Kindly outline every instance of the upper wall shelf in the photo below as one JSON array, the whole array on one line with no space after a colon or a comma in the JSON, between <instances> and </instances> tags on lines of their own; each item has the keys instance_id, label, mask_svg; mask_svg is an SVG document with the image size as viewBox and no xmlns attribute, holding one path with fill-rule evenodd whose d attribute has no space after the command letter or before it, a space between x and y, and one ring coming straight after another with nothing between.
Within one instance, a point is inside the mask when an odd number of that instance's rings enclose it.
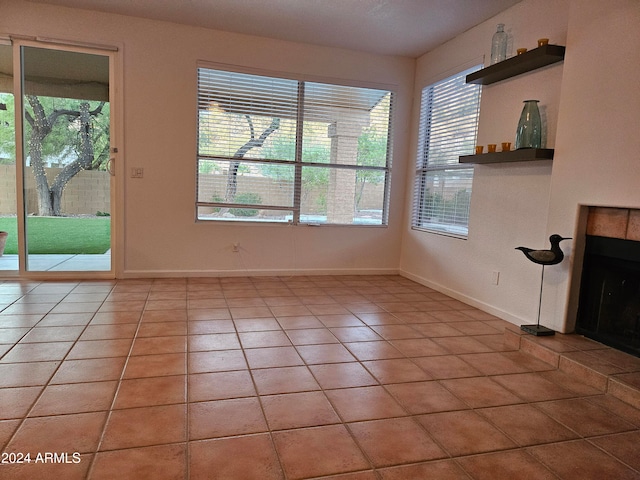
<instances>
[{"instance_id":1,"label":"upper wall shelf","mask_svg":"<svg viewBox=\"0 0 640 480\"><path fill-rule=\"evenodd\" d=\"M522 54L507 59L470 74L466 78L466 83L471 83L485 85L491 84L512 77L555 63L563 61L565 53L565 47L557 45L546 45L528 51Z\"/></svg>"}]
</instances>

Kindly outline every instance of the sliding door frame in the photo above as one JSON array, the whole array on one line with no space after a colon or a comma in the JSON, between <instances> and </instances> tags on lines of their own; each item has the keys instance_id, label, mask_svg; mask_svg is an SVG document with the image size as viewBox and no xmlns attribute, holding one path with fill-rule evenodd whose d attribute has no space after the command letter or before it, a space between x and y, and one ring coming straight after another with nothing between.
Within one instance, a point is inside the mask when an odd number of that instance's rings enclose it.
<instances>
[{"instance_id":1,"label":"sliding door frame","mask_svg":"<svg viewBox=\"0 0 640 480\"><path fill-rule=\"evenodd\" d=\"M85 279L89 278L102 279L117 278L124 269L124 262L122 253L118 247L123 244L123 206L120 200L124 180L123 155L122 76L122 68L121 47L87 44L71 41L36 38L27 38L9 35L13 46L13 82L15 109L16 171L16 196L18 235L18 271L0 271L1 276L41 279ZM111 257L110 270L94 271L31 271L27 269L28 256L26 241L26 216L24 192L25 178L24 111L22 46L106 56L109 58L110 148L109 170L111 174L110 187L110 213L111 217L110 234Z\"/></svg>"}]
</instances>

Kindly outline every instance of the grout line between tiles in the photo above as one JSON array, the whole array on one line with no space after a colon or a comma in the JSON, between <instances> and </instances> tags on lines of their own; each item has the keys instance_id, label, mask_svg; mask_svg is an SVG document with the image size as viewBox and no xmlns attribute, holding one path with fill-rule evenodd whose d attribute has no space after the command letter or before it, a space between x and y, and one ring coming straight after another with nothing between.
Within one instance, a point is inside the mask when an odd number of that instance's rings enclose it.
<instances>
[{"instance_id":1,"label":"grout line between tiles","mask_svg":"<svg viewBox=\"0 0 640 480\"><path fill-rule=\"evenodd\" d=\"M90 478L93 472L98 454L100 451L106 432L108 424L114 410L115 403L117 400L118 395L134 346L142 321L142 319L145 309L144 306L140 313L133 338L131 340L130 346L124 363L122 369L113 397L102 428L101 433L89 466L87 470L86 479ZM115 286L111 289L110 293L114 292Z\"/></svg>"}]
</instances>

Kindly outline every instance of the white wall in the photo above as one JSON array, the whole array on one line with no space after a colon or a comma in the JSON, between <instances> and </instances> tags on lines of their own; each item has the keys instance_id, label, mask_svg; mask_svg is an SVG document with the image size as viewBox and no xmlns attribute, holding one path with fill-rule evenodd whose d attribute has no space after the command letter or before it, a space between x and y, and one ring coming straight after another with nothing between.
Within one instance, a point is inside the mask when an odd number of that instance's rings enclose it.
<instances>
[{"instance_id":1,"label":"white wall","mask_svg":"<svg viewBox=\"0 0 640 480\"><path fill-rule=\"evenodd\" d=\"M569 54L565 62L556 144L557 152L551 184L548 231L566 231L575 227L575 254L570 263L550 277L549 287L545 292L549 301L545 304L551 323L559 328L564 325L569 331L573 328L577 312L578 289L582 264L582 246L584 239L584 224L578 228L579 205L586 205L640 208L640 49L640 2L636 0L616 0L605 2L594 0L574 0L571 5L567 45Z\"/></svg>"},{"instance_id":2,"label":"white wall","mask_svg":"<svg viewBox=\"0 0 640 480\"><path fill-rule=\"evenodd\" d=\"M519 46L534 47L537 37L549 37L552 43L567 45L565 62L483 88L478 144L513 140L520 109L519 100L538 98L545 107L548 124L547 146L556 150L553 162L542 162L476 166L472 198L469 240L459 240L411 230L408 218L402 247L401 268L407 275L487 310L515 323L535 322L540 284L540 267L527 262L515 246L545 247L552 232L575 237L574 242L564 241L561 246L569 258L563 264L546 268L541 323L560 331L572 331L576 315L582 243L584 236L580 205L640 207L640 55L640 3L636 0L577 0L557 1L526 0L422 57L417 66L416 92L434 78L477 55L489 55L491 37L496 23L504 22L514 37L513 50ZM500 285L491 285L491 271L500 271ZM411 149L415 152L415 125Z\"/></svg>"},{"instance_id":3,"label":"white wall","mask_svg":"<svg viewBox=\"0 0 640 480\"><path fill-rule=\"evenodd\" d=\"M408 276L516 323L522 321L529 323L536 317L540 275L540 267L528 262L516 246L543 247L547 241L546 229L552 161L483 165L475 165L468 240L464 240L410 229L409 211L406 216L407 226L402 247L401 270ZM536 48L538 38L547 37L552 44L565 45L568 8L567 1L547 0L526 0L468 31L420 58L417 67L413 131L411 153L416 152L417 116L421 89L439 79L457 72L474 60L488 64L492 36L498 23L504 23L510 38L508 55L514 55L517 47ZM490 143L515 142L515 132L524 99L537 99L546 125L546 146L554 148L556 141L557 117L563 71L563 64L559 63L534 72L502 81L482 88L479 128L477 143L485 146ZM493 271L500 273L498 286L491 283ZM411 200L409 191L407 198L408 212Z\"/></svg>"},{"instance_id":4,"label":"white wall","mask_svg":"<svg viewBox=\"0 0 640 480\"><path fill-rule=\"evenodd\" d=\"M398 272L404 205L404 186L408 156L408 136L415 61L409 58L380 56L332 48L324 48L121 16L28 3L17 0L0 0L0 33L46 37L116 46L120 49L124 138L119 144L119 173L127 173L133 166L144 168L144 179L121 178L118 196L120 233L117 249L124 253L119 264L119 276L234 274ZM196 65L198 61L223 63L317 78L346 80L366 84L373 81L391 88L397 92L393 174L388 228L356 227L255 226L202 223L194 222L196 135ZM231 247L237 241L241 247L241 254L233 254Z\"/></svg>"}]
</instances>

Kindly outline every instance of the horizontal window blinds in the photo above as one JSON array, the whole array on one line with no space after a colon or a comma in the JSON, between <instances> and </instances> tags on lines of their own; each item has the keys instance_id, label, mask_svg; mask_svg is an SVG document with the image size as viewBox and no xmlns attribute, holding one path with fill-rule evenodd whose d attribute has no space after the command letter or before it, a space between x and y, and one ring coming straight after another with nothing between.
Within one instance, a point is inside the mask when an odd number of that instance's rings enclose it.
<instances>
[{"instance_id":1,"label":"horizontal window blinds","mask_svg":"<svg viewBox=\"0 0 640 480\"><path fill-rule=\"evenodd\" d=\"M275 155L274 149L264 149L280 139L284 142L293 144L295 139L297 112L297 92L298 86L296 81L199 68L198 80L199 142L198 147L199 155L226 158L263 158L266 152ZM278 150L282 160L294 160L294 148L287 151Z\"/></svg>"},{"instance_id":2,"label":"horizontal window blinds","mask_svg":"<svg viewBox=\"0 0 640 480\"><path fill-rule=\"evenodd\" d=\"M472 182L474 168L458 164L459 156L472 153L476 140L479 109L480 89L478 85L465 83L465 76L481 67L477 66L426 87L422 92L419 128L419 136L414 194L412 223L414 227L462 236L467 235Z\"/></svg>"},{"instance_id":3,"label":"horizontal window blinds","mask_svg":"<svg viewBox=\"0 0 640 480\"><path fill-rule=\"evenodd\" d=\"M307 82L265 76L198 68L198 218L210 220L275 221L299 223L386 224L386 208L390 159L392 93L384 90L321 83Z\"/></svg>"}]
</instances>

